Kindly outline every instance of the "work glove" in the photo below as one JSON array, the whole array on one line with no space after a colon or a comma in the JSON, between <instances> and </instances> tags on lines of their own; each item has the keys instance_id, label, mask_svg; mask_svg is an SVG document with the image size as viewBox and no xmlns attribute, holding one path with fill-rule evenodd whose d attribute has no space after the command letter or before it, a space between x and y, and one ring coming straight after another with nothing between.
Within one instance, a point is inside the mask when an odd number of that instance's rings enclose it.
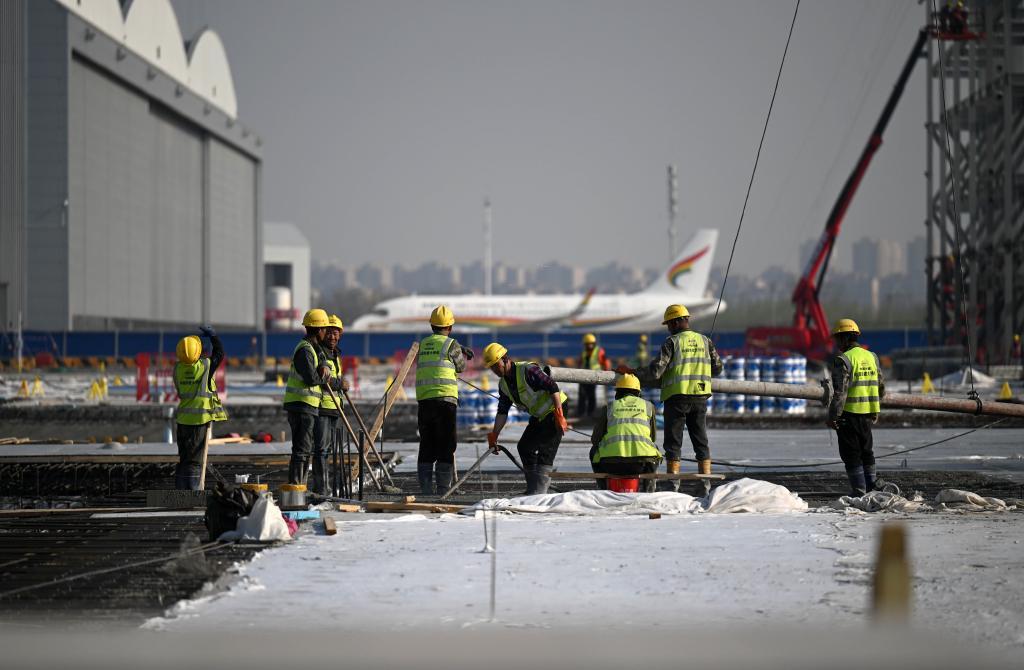
<instances>
[{"instance_id":1,"label":"work glove","mask_svg":"<svg viewBox=\"0 0 1024 670\"><path fill-rule=\"evenodd\" d=\"M555 403L554 416L556 425L563 434L568 431L568 425L564 415L563 410L558 398L556 396Z\"/></svg>"},{"instance_id":2,"label":"work glove","mask_svg":"<svg viewBox=\"0 0 1024 670\"><path fill-rule=\"evenodd\" d=\"M473 349L463 346L461 348L463 354L467 360L473 360L474 354Z\"/></svg>"},{"instance_id":3,"label":"work glove","mask_svg":"<svg viewBox=\"0 0 1024 670\"><path fill-rule=\"evenodd\" d=\"M625 364L620 364L614 371L621 375L628 374L635 374L636 371L632 368Z\"/></svg>"},{"instance_id":4,"label":"work glove","mask_svg":"<svg viewBox=\"0 0 1024 670\"><path fill-rule=\"evenodd\" d=\"M826 421L826 425L831 428L835 430L839 429L838 428L838 421L834 419L830 419Z\"/></svg>"},{"instance_id":5,"label":"work glove","mask_svg":"<svg viewBox=\"0 0 1024 670\"><path fill-rule=\"evenodd\" d=\"M199 331L204 335L210 338L215 337L216 333L213 327L208 324L204 324L199 327Z\"/></svg>"},{"instance_id":6,"label":"work glove","mask_svg":"<svg viewBox=\"0 0 1024 670\"><path fill-rule=\"evenodd\" d=\"M321 366L318 370L319 375L323 381L323 383L328 383L332 380L332 376L330 370L325 366Z\"/></svg>"},{"instance_id":7,"label":"work glove","mask_svg":"<svg viewBox=\"0 0 1024 670\"><path fill-rule=\"evenodd\" d=\"M342 391L347 392L350 390L350 385L347 378L342 378L341 383L341 387Z\"/></svg>"},{"instance_id":8,"label":"work glove","mask_svg":"<svg viewBox=\"0 0 1024 670\"><path fill-rule=\"evenodd\" d=\"M487 440L489 449L496 454L499 452L497 443L498 437L498 433L492 431L487 434Z\"/></svg>"}]
</instances>

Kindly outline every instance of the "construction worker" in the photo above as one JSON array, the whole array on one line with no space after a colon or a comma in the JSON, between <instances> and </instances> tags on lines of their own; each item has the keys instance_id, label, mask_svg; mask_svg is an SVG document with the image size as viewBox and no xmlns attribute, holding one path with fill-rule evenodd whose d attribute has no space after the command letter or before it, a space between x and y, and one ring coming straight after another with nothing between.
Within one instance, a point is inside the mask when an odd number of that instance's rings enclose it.
<instances>
[{"instance_id":1,"label":"construction worker","mask_svg":"<svg viewBox=\"0 0 1024 670\"><path fill-rule=\"evenodd\" d=\"M663 322L669 333L657 357L646 366L635 370L620 365L618 372L636 374L643 381L660 381L661 393L664 409L666 471L671 474L679 474L680 466L683 427L687 429L698 464L698 473L711 474L711 459L706 427L707 400L711 395L711 379L722 372L722 362L713 344L708 337L690 329L688 311L684 305L672 304L665 310ZM678 488L678 481L672 487Z\"/></svg>"},{"instance_id":2,"label":"construction worker","mask_svg":"<svg viewBox=\"0 0 1024 670\"><path fill-rule=\"evenodd\" d=\"M631 362L633 368L639 368L647 366L649 363L650 359L648 347L648 337L646 333L639 335L635 354Z\"/></svg>"},{"instance_id":3,"label":"construction worker","mask_svg":"<svg viewBox=\"0 0 1024 670\"><path fill-rule=\"evenodd\" d=\"M656 435L656 412L653 404L641 397L641 386L638 378L630 373L617 376L615 384L615 398L598 418L591 437L592 446L590 458L594 472L628 476L643 473L655 473L663 457L655 445ZM653 493L656 489L656 481L645 480L645 491Z\"/></svg>"},{"instance_id":4,"label":"construction worker","mask_svg":"<svg viewBox=\"0 0 1024 670\"><path fill-rule=\"evenodd\" d=\"M840 456L844 464L853 495L860 496L874 489L876 481L875 459L873 449L872 425L877 421L880 410L880 400L884 395L884 381L877 355L857 345L860 334L859 326L851 319L845 318L839 320L831 333L838 352L831 362L833 393L829 404L827 425L836 430Z\"/></svg>"},{"instance_id":5,"label":"construction worker","mask_svg":"<svg viewBox=\"0 0 1024 670\"><path fill-rule=\"evenodd\" d=\"M179 400L176 416L177 428L176 433L179 456L179 462L175 472L175 488L179 490L199 490L202 471L203 451L206 446L206 435L211 422L227 420L227 415L218 397L214 375L224 358L224 352L221 342L210 325L200 326L200 332L210 339L212 351L210 358L202 357L202 343L199 337L192 335L181 338L176 347L177 360L173 373L173 381Z\"/></svg>"},{"instance_id":6,"label":"construction worker","mask_svg":"<svg viewBox=\"0 0 1024 670\"><path fill-rule=\"evenodd\" d=\"M484 366L490 369L499 379L499 401L493 428L487 437L489 446L496 454L498 437L506 423L509 410L513 404L530 415L529 422L518 443L518 450L526 478L527 495L547 493L554 461L562 436L568 429L562 407L567 397L536 362L516 362L509 357L507 349L496 341L484 348Z\"/></svg>"},{"instance_id":7,"label":"construction worker","mask_svg":"<svg viewBox=\"0 0 1024 670\"><path fill-rule=\"evenodd\" d=\"M579 367L583 369L596 370L607 370L611 368L603 348L597 346L596 335L589 333L582 337L583 350L580 357ZM580 384L579 385L579 396L580 394L577 417L590 417L596 408L596 384Z\"/></svg>"},{"instance_id":8,"label":"construction worker","mask_svg":"<svg viewBox=\"0 0 1024 670\"><path fill-rule=\"evenodd\" d=\"M417 473L421 493L428 496L434 493L434 478L436 473L437 494L444 494L452 486L457 442L456 419L458 400L457 374L464 370L468 360L474 356L472 350L459 344L450 334L455 322L453 312L445 305L439 305L431 312L430 319L432 334L421 340L417 362L416 383L416 396L418 404L418 426L420 441L417 464Z\"/></svg>"},{"instance_id":9,"label":"construction worker","mask_svg":"<svg viewBox=\"0 0 1024 670\"><path fill-rule=\"evenodd\" d=\"M292 435L292 451L288 473L288 484L305 484L309 459L313 448L315 428L323 397L322 385L332 382L332 376L324 361L322 348L330 322L328 315L323 309L314 308L307 311L302 320L306 333L294 349L283 401ZM341 386L331 386L337 391Z\"/></svg>"},{"instance_id":10,"label":"construction worker","mask_svg":"<svg viewBox=\"0 0 1024 670\"><path fill-rule=\"evenodd\" d=\"M312 479L311 491L325 495L331 491L328 480L327 460L336 432L336 428L344 403L342 398L337 391L333 397L329 392L323 391L319 411L314 427L312 462ZM344 328L342 320L336 315L329 315L323 343L323 362L341 390L347 391L349 387L346 379L344 379L338 344ZM335 397L340 405L335 403Z\"/></svg>"},{"instance_id":11,"label":"construction worker","mask_svg":"<svg viewBox=\"0 0 1024 670\"><path fill-rule=\"evenodd\" d=\"M1010 357L1012 361L1014 361L1019 364L1022 358L1022 346L1020 334L1014 334Z\"/></svg>"}]
</instances>

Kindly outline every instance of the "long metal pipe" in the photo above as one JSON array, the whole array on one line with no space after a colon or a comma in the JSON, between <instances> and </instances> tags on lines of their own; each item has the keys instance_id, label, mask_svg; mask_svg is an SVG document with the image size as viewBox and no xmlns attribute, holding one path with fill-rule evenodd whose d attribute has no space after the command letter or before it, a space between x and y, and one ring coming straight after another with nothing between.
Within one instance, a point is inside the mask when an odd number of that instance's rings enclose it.
<instances>
[{"instance_id":1,"label":"long metal pipe","mask_svg":"<svg viewBox=\"0 0 1024 670\"><path fill-rule=\"evenodd\" d=\"M1024 405L1008 403L897 393L887 393L882 401L884 408L916 409L996 416L1024 417ZM805 399L819 402L827 407L832 391L830 383L823 381L816 384L791 384L721 379L712 379L712 391L721 393ZM552 380L559 382L611 385L615 380L616 372L558 367L551 367L550 371ZM653 387L657 384L644 384Z\"/></svg>"}]
</instances>

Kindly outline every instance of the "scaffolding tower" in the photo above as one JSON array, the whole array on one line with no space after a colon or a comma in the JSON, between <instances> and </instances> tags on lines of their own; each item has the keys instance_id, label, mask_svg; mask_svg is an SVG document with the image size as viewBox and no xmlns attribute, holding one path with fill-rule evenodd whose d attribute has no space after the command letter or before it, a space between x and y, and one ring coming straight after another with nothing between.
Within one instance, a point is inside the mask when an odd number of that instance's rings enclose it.
<instances>
[{"instance_id":1,"label":"scaffolding tower","mask_svg":"<svg viewBox=\"0 0 1024 670\"><path fill-rule=\"evenodd\" d=\"M927 326L931 344L969 345L977 363L1000 364L1010 359L1014 337L1024 326L1024 78L1024 8L1019 0L971 1L967 30L957 34L944 33L937 17L930 17L932 37L927 46L927 169L926 272L928 280Z\"/></svg>"}]
</instances>

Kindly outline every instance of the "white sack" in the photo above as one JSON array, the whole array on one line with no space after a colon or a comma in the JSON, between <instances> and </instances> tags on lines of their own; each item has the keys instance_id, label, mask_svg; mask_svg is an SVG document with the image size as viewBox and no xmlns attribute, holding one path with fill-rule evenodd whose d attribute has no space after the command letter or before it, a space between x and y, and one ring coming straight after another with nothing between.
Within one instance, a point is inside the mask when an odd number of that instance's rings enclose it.
<instances>
[{"instance_id":1,"label":"white sack","mask_svg":"<svg viewBox=\"0 0 1024 670\"><path fill-rule=\"evenodd\" d=\"M987 498L972 492L954 489L944 489L939 491L935 498L935 504L942 504L951 505L958 509L999 510L1007 509L1007 505L1003 500L996 498Z\"/></svg>"},{"instance_id":2,"label":"white sack","mask_svg":"<svg viewBox=\"0 0 1024 670\"><path fill-rule=\"evenodd\" d=\"M713 489L703 501L704 511L711 513L749 512L754 513L775 513L807 510L808 506L806 502L783 486L764 481L744 478L723 484Z\"/></svg>"},{"instance_id":3,"label":"white sack","mask_svg":"<svg viewBox=\"0 0 1024 670\"><path fill-rule=\"evenodd\" d=\"M269 496L262 496L257 500L248 516L242 517L238 520L235 531L227 531L218 538L219 541L245 540L254 541L290 541L291 537L286 523L279 508Z\"/></svg>"}]
</instances>

